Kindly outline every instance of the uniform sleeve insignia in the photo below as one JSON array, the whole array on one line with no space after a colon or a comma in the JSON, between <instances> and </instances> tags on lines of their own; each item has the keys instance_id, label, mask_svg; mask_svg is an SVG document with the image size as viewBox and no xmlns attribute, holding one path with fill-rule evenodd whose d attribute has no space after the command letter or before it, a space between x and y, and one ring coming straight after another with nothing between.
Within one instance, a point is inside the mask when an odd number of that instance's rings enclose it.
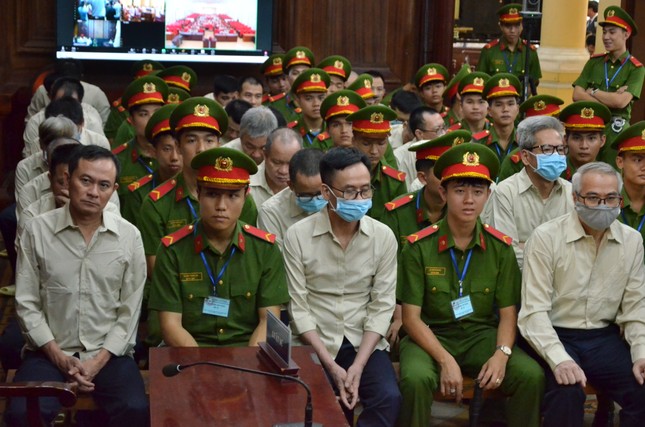
<instances>
[{"instance_id":1,"label":"uniform sleeve insignia","mask_svg":"<svg viewBox=\"0 0 645 427\"><path fill-rule=\"evenodd\" d=\"M295 120L293 121L288 123L287 126L287 127L292 129L297 126L298 122L299 121Z\"/></svg>"},{"instance_id":2,"label":"uniform sleeve insignia","mask_svg":"<svg viewBox=\"0 0 645 427\"><path fill-rule=\"evenodd\" d=\"M132 183L128 185L128 188L130 192L134 192L135 191L152 180L153 176L152 174L149 174Z\"/></svg>"},{"instance_id":3,"label":"uniform sleeve insignia","mask_svg":"<svg viewBox=\"0 0 645 427\"><path fill-rule=\"evenodd\" d=\"M164 196L170 192L176 186L177 182L175 179L172 179L158 186L149 193L149 197L155 202L159 200Z\"/></svg>"},{"instance_id":4,"label":"uniform sleeve insignia","mask_svg":"<svg viewBox=\"0 0 645 427\"><path fill-rule=\"evenodd\" d=\"M113 154L116 155L120 154L122 152L128 147L129 143L126 142L126 143L114 148L112 151Z\"/></svg>"},{"instance_id":5,"label":"uniform sleeve insignia","mask_svg":"<svg viewBox=\"0 0 645 427\"><path fill-rule=\"evenodd\" d=\"M243 225L243 230L247 233L267 242L271 243L275 243L276 237L275 235L247 224Z\"/></svg>"},{"instance_id":6,"label":"uniform sleeve insignia","mask_svg":"<svg viewBox=\"0 0 645 427\"><path fill-rule=\"evenodd\" d=\"M385 203L385 206L386 210L391 211L396 209L409 203L414 199L414 195L413 194L409 194L409 195L402 196L392 201Z\"/></svg>"},{"instance_id":7,"label":"uniform sleeve insignia","mask_svg":"<svg viewBox=\"0 0 645 427\"><path fill-rule=\"evenodd\" d=\"M478 141L483 139L490 135L490 131L488 130L483 130L483 131L473 134L472 137L473 140L478 140Z\"/></svg>"},{"instance_id":8,"label":"uniform sleeve insignia","mask_svg":"<svg viewBox=\"0 0 645 427\"><path fill-rule=\"evenodd\" d=\"M384 164L381 168L384 174L401 182L404 182L406 177L406 173L404 172L399 171L390 167Z\"/></svg>"},{"instance_id":9,"label":"uniform sleeve insignia","mask_svg":"<svg viewBox=\"0 0 645 427\"><path fill-rule=\"evenodd\" d=\"M436 225L432 225L430 226L425 228L419 231L408 236L407 239L410 244L412 244L437 232L439 227Z\"/></svg>"},{"instance_id":10,"label":"uniform sleeve insignia","mask_svg":"<svg viewBox=\"0 0 645 427\"><path fill-rule=\"evenodd\" d=\"M184 238L193 232L193 225L187 225L172 233L166 236L161 239L162 244L166 247L168 247Z\"/></svg>"},{"instance_id":11,"label":"uniform sleeve insignia","mask_svg":"<svg viewBox=\"0 0 645 427\"><path fill-rule=\"evenodd\" d=\"M630 56L630 61L637 67L642 67L643 65L640 61L633 56Z\"/></svg>"},{"instance_id":12,"label":"uniform sleeve insignia","mask_svg":"<svg viewBox=\"0 0 645 427\"><path fill-rule=\"evenodd\" d=\"M500 231L494 228L487 224L484 224L484 230L497 239L509 246L512 244L512 238L506 235Z\"/></svg>"},{"instance_id":13,"label":"uniform sleeve insignia","mask_svg":"<svg viewBox=\"0 0 645 427\"><path fill-rule=\"evenodd\" d=\"M322 133L318 134L316 138L320 141L323 141L331 136L329 134L328 132L320 132Z\"/></svg>"}]
</instances>

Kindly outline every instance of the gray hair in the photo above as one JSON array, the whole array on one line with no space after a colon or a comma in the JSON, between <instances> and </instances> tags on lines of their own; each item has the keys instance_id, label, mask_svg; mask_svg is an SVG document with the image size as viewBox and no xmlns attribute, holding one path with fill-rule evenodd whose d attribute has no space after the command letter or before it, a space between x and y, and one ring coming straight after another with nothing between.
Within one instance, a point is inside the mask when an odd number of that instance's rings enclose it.
<instances>
[{"instance_id":1,"label":"gray hair","mask_svg":"<svg viewBox=\"0 0 645 427\"><path fill-rule=\"evenodd\" d=\"M607 176L615 176L617 179L618 187L617 192L619 193L622 191L623 181L621 176L613 167L606 163L602 162L590 162L580 167L574 174L572 178L572 190L574 195L580 193L582 177L588 173L594 173Z\"/></svg>"},{"instance_id":2,"label":"gray hair","mask_svg":"<svg viewBox=\"0 0 645 427\"><path fill-rule=\"evenodd\" d=\"M55 117L50 117L46 119L38 127L40 146L44 149L55 139L60 138L74 138L78 132L78 127L74 122L65 116L60 115Z\"/></svg>"},{"instance_id":3,"label":"gray hair","mask_svg":"<svg viewBox=\"0 0 645 427\"><path fill-rule=\"evenodd\" d=\"M262 106L258 106L250 109L243 114L240 123L240 134L248 135L251 138L268 137L271 132L278 127L277 119L273 113L269 108Z\"/></svg>"},{"instance_id":4,"label":"gray hair","mask_svg":"<svg viewBox=\"0 0 645 427\"><path fill-rule=\"evenodd\" d=\"M525 119L519 123L516 132L516 137L519 148L529 150L534 147L537 141L535 135L542 130L552 129L557 131L561 138L564 138L565 130L563 124L556 118L549 116L533 116Z\"/></svg>"},{"instance_id":5,"label":"gray hair","mask_svg":"<svg viewBox=\"0 0 645 427\"><path fill-rule=\"evenodd\" d=\"M279 142L285 145L293 144L295 141L302 150L303 144L303 140L300 134L299 134L290 128L277 128L270 133L265 144L264 149L265 154L269 154L274 143Z\"/></svg>"}]
</instances>

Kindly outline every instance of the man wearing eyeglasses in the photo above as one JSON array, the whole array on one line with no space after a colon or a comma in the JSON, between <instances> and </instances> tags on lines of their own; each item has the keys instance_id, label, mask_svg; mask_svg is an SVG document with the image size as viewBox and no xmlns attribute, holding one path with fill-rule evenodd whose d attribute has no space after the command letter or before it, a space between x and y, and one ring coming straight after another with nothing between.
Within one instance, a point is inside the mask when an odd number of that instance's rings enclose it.
<instances>
[{"instance_id":1,"label":"man wearing eyeglasses","mask_svg":"<svg viewBox=\"0 0 645 427\"><path fill-rule=\"evenodd\" d=\"M372 205L371 166L369 159L354 147L337 147L328 151L319 162L323 198L328 201L327 207L290 227L286 234L283 251L291 300L289 310L293 332L305 343L313 347L338 392L349 423L353 425L352 411L360 397L363 409L358 419L358 426L394 426L399 412L401 397L388 353L388 344L385 339L395 307L397 263L397 242L392 232L383 224L365 215Z\"/></svg>"},{"instance_id":2,"label":"man wearing eyeglasses","mask_svg":"<svg viewBox=\"0 0 645 427\"><path fill-rule=\"evenodd\" d=\"M492 225L512 238L514 250L521 270L523 263L523 255L525 243L535 228L543 223L572 211L574 207L571 197L571 183L559 177L567 166L566 156L568 148L564 141L564 128L558 119L547 116L535 116L523 120L518 127L520 155L525 168L501 182L491 196L484 217Z\"/></svg>"},{"instance_id":3,"label":"man wearing eyeglasses","mask_svg":"<svg viewBox=\"0 0 645 427\"><path fill-rule=\"evenodd\" d=\"M609 164L593 162L580 167L573 177L572 187L575 211L538 226L526 243L522 287L522 307L519 314L518 325L521 333L544 360L547 381L543 412L543 426L583 426L585 394L583 387L589 383L618 403L622 409L620 414L621 426L641 426L645 416L645 277L642 236L636 230L615 220L620 215L622 178Z\"/></svg>"}]
</instances>

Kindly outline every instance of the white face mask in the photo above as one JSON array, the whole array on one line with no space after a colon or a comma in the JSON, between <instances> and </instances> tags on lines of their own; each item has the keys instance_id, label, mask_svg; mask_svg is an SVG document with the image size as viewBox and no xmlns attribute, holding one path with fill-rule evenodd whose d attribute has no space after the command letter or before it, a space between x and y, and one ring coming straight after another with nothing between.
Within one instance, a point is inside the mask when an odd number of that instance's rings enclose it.
<instances>
[{"instance_id":1,"label":"white face mask","mask_svg":"<svg viewBox=\"0 0 645 427\"><path fill-rule=\"evenodd\" d=\"M575 208L580 220L590 227L595 230L606 230L614 222L620 213L620 207L609 207L602 205L592 208L588 207L581 203L577 202Z\"/></svg>"}]
</instances>

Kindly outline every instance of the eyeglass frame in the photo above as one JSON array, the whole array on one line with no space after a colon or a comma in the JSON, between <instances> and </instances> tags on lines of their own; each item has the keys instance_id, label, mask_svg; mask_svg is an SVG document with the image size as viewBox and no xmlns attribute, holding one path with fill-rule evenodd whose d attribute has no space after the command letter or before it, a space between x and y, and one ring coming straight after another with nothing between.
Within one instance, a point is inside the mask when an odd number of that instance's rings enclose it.
<instances>
[{"instance_id":1,"label":"eyeglass frame","mask_svg":"<svg viewBox=\"0 0 645 427\"><path fill-rule=\"evenodd\" d=\"M357 200L360 193L362 199L372 199L375 188L374 186L370 184L369 188L362 190L343 190L339 189L327 184L324 184L330 189L338 191L342 193L342 198L346 200ZM355 192L354 197L346 197L346 191ZM369 192L369 197L362 193ZM334 196L338 197L335 193Z\"/></svg>"},{"instance_id":2,"label":"eyeglass frame","mask_svg":"<svg viewBox=\"0 0 645 427\"><path fill-rule=\"evenodd\" d=\"M584 196L576 191L576 196L582 199L584 206L592 208L597 207L603 204L608 207L613 208L620 207L624 198L618 194L614 195L610 195L606 197L602 198L596 195ZM587 199L598 199L597 204L587 205ZM610 199L616 199L617 201L616 205L611 205L606 202Z\"/></svg>"},{"instance_id":3,"label":"eyeglass frame","mask_svg":"<svg viewBox=\"0 0 645 427\"><path fill-rule=\"evenodd\" d=\"M538 145L534 146L529 149L531 152L537 148L539 148L542 152L542 154L548 155L552 155L556 153L556 152L560 155L567 155L569 151L569 147L565 144L557 145L545 144L541 144L543 145ZM554 150L550 152L545 152L544 146L549 148L546 150ZM563 152L561 152L557 149L561 147Z\"/></svg>"}]
</instances>

